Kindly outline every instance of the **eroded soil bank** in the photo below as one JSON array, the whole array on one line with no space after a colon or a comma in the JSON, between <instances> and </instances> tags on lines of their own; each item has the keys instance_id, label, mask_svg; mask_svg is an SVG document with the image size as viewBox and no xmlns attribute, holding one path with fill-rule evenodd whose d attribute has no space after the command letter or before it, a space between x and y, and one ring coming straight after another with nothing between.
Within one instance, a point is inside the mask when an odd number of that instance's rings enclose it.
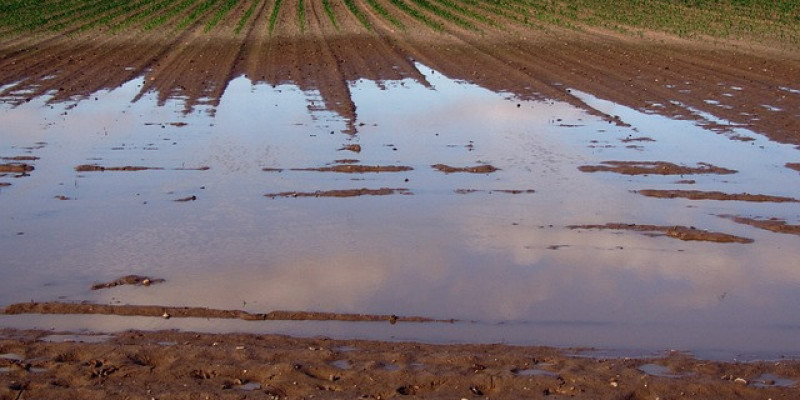
<instances>
[{"instance_id":1,"label":"eroded soil bank","mask_svg":"<svg viewBox=\"0 0 800 400\"><path fill-rule=\"evenodd\" d=\"M29 398L46 399L168 398L173 399L217 398L221 399L264 398L398 398L408 396L431 398L484 398L507 399L557 397L584 399L634 399L671 398L736 399L793 398L797 392L796 384L800 379L800 361L733 363L701 361L679 353L669 353L651 358L597 359L578 356L580 351L537 347L519 347L503 345L438 345L317 338L303 339L272 335L221 335L168 332L128 332L107 336L57 334L53 332L5 330L0 333L0 397L7 399Z\"/></svg>"}]
</instances>

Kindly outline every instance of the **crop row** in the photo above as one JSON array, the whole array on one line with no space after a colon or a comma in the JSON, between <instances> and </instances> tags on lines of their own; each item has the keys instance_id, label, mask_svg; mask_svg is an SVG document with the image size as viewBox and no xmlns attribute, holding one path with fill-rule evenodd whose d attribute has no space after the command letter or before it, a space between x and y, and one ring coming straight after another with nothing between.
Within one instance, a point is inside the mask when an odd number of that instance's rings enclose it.
<instances>
[{"instance_id":1,"label":"crop row","mask_svg":"<svg viewBox=\"0 0 800 400\"><path fill-rule=\"evenodd\" d=\"M0 0L0 37L38 30L65 32L90 30L102 28L117 32L128 29L151 30L162 27L174 33L192 26L202 26L205 33L215 29L223 20L231 19L226 25L237 35L248 26L268 24L269 33L274 31L282 13L289 13L295 18L301 34L306 31L310 6L321 7L333 29L341 29L337 18L337 7L350 14L368 31L374 31L382 21L399 29L409 29L412 24L438 31L460 29L479 32L488 29L502 29L509 24L532 26L554 24L568 27L597 26L630 32L656 30L684 36L708 35L721 37L778 38L795 43L800 41L800 0L619 0L615 1L595 0L289 0ZM295 9L287 9L288 2Z\"/></svg>"}]
</instances>

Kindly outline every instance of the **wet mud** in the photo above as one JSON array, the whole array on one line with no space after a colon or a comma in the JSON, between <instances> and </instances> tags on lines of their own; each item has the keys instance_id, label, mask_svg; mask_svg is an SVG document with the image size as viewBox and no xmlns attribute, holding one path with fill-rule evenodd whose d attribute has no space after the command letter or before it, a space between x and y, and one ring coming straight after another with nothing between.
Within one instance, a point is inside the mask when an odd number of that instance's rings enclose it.
<instances>
[{"instance_id":1,"label":"wet mud","mask_svg":"<svg viewBox=\"0 0 800 400\"><path fill-rule=\"evenodd\" d=\"M75 172L94 172L117 171L134 171L157 170L164 170L160 167L131 166L107 167L96 165L86 165L80 165L75 167Z\"/></svg>"},{"instance_id":2,"label":"wet mud","mask_svg":"<svg viewBox=\"0 0 800 400\"><path fill-rule=\"evenodd\" d=\"M648 189L646 190L639 190L635 192L648 197L661 198L683 198L691 200L708 200L731 201L764 202L774 202L778 203L793 202L800 202L800 200L791 197L744 193L732 194L715 191L683 190L654 190Z\"/></svg>"},{"instance_id":3,"label":"wet mud","mask_svg":"<svg viewBox=\"0 0 800 400\"><path fill-rule=\"evenodd\" d=\"M532 189L518 190L520 189L500 190L491 190L469 189L455 189L453 193L460 194L483 193L491 194L495 193L514 194L512 195L523 194L532 194L536 191Z\"/></svg>"},{"instance_id":4,"label":"wet mud","mask_svg":"<svg viewBox=\"0 0 800 400\"><path fill-rule=\"evenodd\" d=\"M786 221L778 218L760 219L728 215L720 215L720 217L726 218L738 223L748 225L762 229L778 233L797 235L800 235L800 225L796 225L790 224Z\"/></svg>"},{"instance_id":5,"label":"wet mud","mask_svg":"<svg viewBox=\"0 0 800 400\"><path fill-rule=\"evenodd\" d=\"M800 171L800 163L787 163L786 166L787 168L792 169L798 171Z\"/></svg>"},{"instance_id":6,"label":"wet mud","mask_svg":"<svg viewBox=\"0 0 800 400\"><path fill-rule=\"evenodd\" d=\"M736 170L729 169L712 165L707 163L698 163L697 167L686 166L662 161L606 161L598 165L586 165L578 167L580 171L589 173L600 172L610 172L627 175L684 175L707 174L718 174L722 175L738 173Z\"/></svg>"},{"instance_id":7,"label":"wet mud","mask_svg":"<svg viewBox=\"0 0 800 400\"><path fill-rule=\"evenodd\" d=\"M144 286L149 286L152 284L156 284L165 282L165 279L152 278L145 276L135 275L127 275L110 282L100 283L93 284L91 288L93 290L107 289L123 285Z\"/></svg>"},{"instance_id":8,"label":"wet mud","mask_svg":"<svg viewBox=\"0 0 800 400\"><path fill-rule=\"evenodd\" d=\"M500 169L488 164L483 165L463 167L455 167L444 164L436 164L431 166L434 169L447 174L452 173L466 173L483 174L487 174L495 172Z\"/></svg>"},{"instance_id":9,"label":"wet mud","mask_svg":"<svg viewBox=\"0 0 800 400\"><path fill-rule=\"evenodd\" d=\"M334 190L307 192L286 192L265 194L266 197L272 198L283 197L287 198L310 197L332 197L341 198L365 196L381 196L398 194L407 195L413 194L408 189L402 188L388 188L372 189L363 188L359 189L350 189Z\"/></svg>"},{"instance_id":10,"label":"wet mud","mask_svg":"<svg viewBox=\"0 0 800 400\"><path fill-rule=\"evenodd\" d=\"M576 350L501 345L442 345L319 338L291 338L283 336L234 334L226 335L184 333L175 331L147 332L130 331L93 340L92 336L63 336L74 340L53 340L53 331L0 330L0 351L10 356L0 360L3 384L0 390L2 398L60 399L64 398L103 399L111 397L240 399L245 398L399 398L409 396L428 398L489 398L504 399L566 397L578 399L635 399L668 398L738 399L793 398L800 380L800 362L783 360L768 362L734 363L697 360L688 355L675 352L644 358L603 358L574 357ZM640 369L654 365L668 371L670 376L655 376ZM528 370L543 372L534 374L519 373Z\"/></svg>"},{"instance_id":11,"label":"wet mud","mask_svg":"<svg viewBox=\"0 0 800 400\"><path fill-rule=\"evenodd\" d=\"M380 165L360 165L347 164L343 165L335 165L326 167L306 168L292 168L291 171L308 171L325 172L348 173L369 173L392 172L401 172L414 170L411 166L389 165L382 166Z\"/></svg>"},{"instance_id":12,"label":"wet mud","mask_svg":"<svg viewBox=\"0 0 800 400\"><path fill-rule=\"evenodd\" d=\"M602 225L571 225L566 227L570 229L593 230L618 230L642 232L654 236L664 236L685 241L699 241L721 243L733 243L748 244L753 242L753 239L728 234L703 230L694 227L678 226L663 226L640 224L609 223Z\"/></svg>"},{"instance_id":13,"label":"wet mud","mask_svg":"<svg viewBox=\"0 0 800 400\"><path fill-rule=\"evenodd\" d=\"M392 324L399 322L455 322L455 320L440 320L415 316L332 313L308 311L273 311L266 313L254 313L238 310L224 310L199 307L177 307L150 305L119 305L51 302L47 303L30 302L7 305L1 313L6 315L29 314L93 314L127 316L142 316L172 318L201 318L238 319L250 321L279 320L310 321L338 321L365 322L386 321Z\"/></svg>"},{"instance_id":14,"label":"wet mud","mask_svg":"<svg viewBox=\"0 0 800 400\"><path fill-rule=\"evenodd\" d=\"M24 174L34 170L34 167L30 165L22 163L9 163L7 164L0 164L0 173L11 173Z\"/></svg>"}]
</instances>

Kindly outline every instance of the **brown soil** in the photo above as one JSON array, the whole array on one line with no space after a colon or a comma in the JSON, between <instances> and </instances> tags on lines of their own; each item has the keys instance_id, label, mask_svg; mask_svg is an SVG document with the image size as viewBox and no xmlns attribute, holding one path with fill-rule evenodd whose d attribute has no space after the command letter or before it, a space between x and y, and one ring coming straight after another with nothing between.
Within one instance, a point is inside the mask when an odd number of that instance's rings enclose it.
<instances>
[{"instance_id":1,"label":"brown soil","mask_svg":"<svg viewBox=\"0 0 800 400\"><path fill-rule=\"evenodd\" d=\"M764 219L757 219L738 216L724 215L720 215L720 217L726 218L738 223L748 225L778 233L800 235L800 225L793 225L789 224L784 220L776 218Z\"/></svg>"},{"instance_id":2,"label":"brown soil","mask_svg":"<svg viewBox=\"0 0 800 400\"><path fill-rule=\"evenodd\" d=\"M379 196L397 194L409 195L412 194L408 189L400 188L388 188L372 189L363 188L359 189L353 189L335 190L308 192L286 192L265 194L266 197L274 198L279 197L336 197L340 198L366 196Z\"/></svg>"},{"instance_id":3,"label":"brown soil","mask_svg":"<svg viewBox=\"0 0 800 400\"><path fill-rule=\"evenodd\" d=\"M357 321L387 321L393 324L399 322L455 322L455 320L437 320L423 317L387 315L330 313L307 311L274 311L256 314L238 310L223 310L198 307L174 307L151 305L117 305L74 303L61 303L57 302L45 303L28 302L9 305L1 313L6 315L27 314L94 314L128 316L143 316L173 318L204 318L237 319L253 321L274 320Z\"/></svg>"},{"instance_id":4,"label":"brown soil","mask_svg":"<svg viewBox=\"0 0 800 400\"><path fill-rule=\"evenodd\" d=\"M86 399L133 398L160 399L273 399L284 398L357 399L380 399L410 397L438 399L479 399L567 398L584 399L657 399L691 398L717 400L738 399L795 398L797 387L781 387L762 375L769 374L796 382L800 381L800 363L793 361L730 363L697 360L677 352L650 359L596 359L574 356L578 350L500 345L441 345L318 338L291 338L282 336L234 334L222 335L173 332L126 332L104 337L66 336L61 340L52 331L0 331L0 353L8 354L10 358L0 359L2 382L0 399L53 399L76 398ZM662 366L677 377L652 376L638 369L650 363Z\"/></svg>"},{"instance_id":5,"label":"brown soil","mask_svg":"<svg viewBox=\"0 0 800 400\"><path fill-rule=\"evenodd\" d=\"M800 163L787 163L786 166L788 168L798 171L800 171Z\"/></svg>"},{"instance_id":6,"label":"brown soil","mask_svg":"<svg viewBox=\"0 0 800 400\"><path fill-rule=\"evenodd\" d=\"M588 165L579 167L580 171L589 173L598 172L611 172L628 175L682 175L705 174L735 174L737 171L715 166L705 163L698 163L698 167L694 167L684 166L662 161L607 161L600 163L603 165Z\"/></svg>"},{"instance_id":7,"label":"brown soil","mask_svg":"<svg viewBox=\"0 0 800 400\"><path fill-rule=\"evenodd\" d=\"M483 165L467 167L453 167L448 165L442 164L436 164L431 167L446 174L453 173L458 173L463 172L468 173L485 174L492 173L498 171L499 169L491 165Z\"/></svg>"},{"instance_id":8,"label":"brown soil","mask_svg":"<svg viewBox=\"0 0 800 400\"><path fill-rule=\"evenodd\" d=\"M585 229L608 230L626 230L650 233L655 233L655 236L665 236L686 241L703 241L721 243L739 243L743 244L752 243L752 239L737 236L723 233L713 232L698 229L693 227L679 226L664 226L616 223L609 223L602 225L571 225L566 227L570 229Z\"/></svg>"},{"instance_id":9,"label":"brown soil","mask_svg":"<svg viewBox=\"0 0 800 400\"><path fill-rule=\"evenodd\" d=\"M121 171L132 171L155 170L163 170L163 168L157 167L131 166L111 167L107 167L96 165L80 165L74 168L78 172L88 172Z\"/></svg>"},{"instance_id":10,"label":"brown soil","mask_svg":"<svg viewBox=\"0 0 800 400\"><path fill-rule=\"evenodd\" d=\"M495 193L518 194L530 194L535 193L535 190L530 189L526 190L489 190L467 189L457 189L453 191L458 194L483 193L487 193L491 194Z\"/></svg>"},{"instance_id":11,"label":"brown soil","mask_svg":"<svg viewBox=\"0 0 800 400\"><path fill-rule=\"evenodd\" d=\"M713 200L730 201L767 202L800 202L800 200L790 197L743 193L735 194L730 194L717 191L681 190L638 190L636 192L645 196L659 198L684 198L692 200Z\"/></svg>"},{"instance_id":12,"label":"brown soil","mask_svg":"<svg viewBox=\"0 0 800 400\"><path fill-rule=\"evenodd\" d=\"M400 172L413 170L413 168L409 166L380 166L358 165L349 164L345 165L337 165L325 167L311 168L294 168L289 170L296 171L311 171L326 172L349 173L367 173L390 172Z\"/></svg>"},{"instance_id":13,"label":"brown soil","mask_svg":"<svg viewBox=\"0 0 800 400\"><path fill-rule=\"evenodd\" d=\"M2 157L2 160L11 161L35 161L40 159L39 157L33 156L15 156L11 157Z\"/></svg>"},{"instance_id":14,"label":"brown soil","mask_svg":"<svg viewBox=\"0 0 800 400\"><path fill-rule=\"evenodd\" d=\"M146 276L132 275L127 275L116 280L109 282L103 283L99 283L92 285L91 289L94 290L105 289L123 285L148 286L152 284L162 283L166 281L162 279L151 278Z\"/></svg>"},{"instance_id":15,"label":"brown soil","mask_svg":"<svg viewBox=\"0 0 800 400\"><path fill-rule=\"evenodd\" d=\"M0 164L0 172L7 173L19 173L23 174L30 171L34 170L33 166L27 164L15 163L10 163L8 164Z\"/></svg>"},{"instance_id":16,"label":"brown soil","mask_svg":"<svg viewBox=\"0 0 800 400\"><path fill-rule=\"evenodd\" d=\"M524 21L516 11L498 13L494 6L461 5L491 19L491 23L473 19L475 31L444 23L441 33L400 11L391 1L376 0L404 25L401 30L381 16L364 0L353 1L367 19L364 25L339 2L333 2L338 26L333 26L320 2L309 2L305 29L300 29L296 1L283 2L274 33L269 31L267 21L275 3L259 0L255 12L239 35L232 33L246 5L242 2L210 32L205 32L202 20L177 33L171 29L181 16L173 17L164 28L144 32L136 25L111 36L98 31L81 32L76 26L66 35L46 30L31 34L13 33L0 44L0 86L6 85L0 97L18 105L37 97L52 94L51 103L90 98L97 91L114 89L136 77L145 76L138 98L153 92L161 104L173 98L183 102L187 113L199 105L217 106L231 79L244 75L255 84L295 84L304 92L318 91L322 100L309 100L309 108L331 110L344 118L348 126L343 130L354 134L360 124L349 84L360 79L382 82L410 79L430 87L416 62L429 66L451 79L473 83L493 91L512 94L521 99L552 99L567 102L620 125L625 122L591 108L572 93L571 88L636 109L676 118L700 120L700 113L707 113L783 142L800 144L800 122L794 110L800 109L800 97L780 88L795 88L800 70L800 52L792 48L775 49L753 43L682 39L645 31L637 38L595 28L565 29L535 21ZM708 129L729 132L731 126L705 125ZM422 9L417 10L440 23L446 22ZM767 119L762 105L774 106ZM118 18L120 22L137 14L133 11ZM706 103L709 98L719 101L719 105Z\"/></svg>"}]
</instances>

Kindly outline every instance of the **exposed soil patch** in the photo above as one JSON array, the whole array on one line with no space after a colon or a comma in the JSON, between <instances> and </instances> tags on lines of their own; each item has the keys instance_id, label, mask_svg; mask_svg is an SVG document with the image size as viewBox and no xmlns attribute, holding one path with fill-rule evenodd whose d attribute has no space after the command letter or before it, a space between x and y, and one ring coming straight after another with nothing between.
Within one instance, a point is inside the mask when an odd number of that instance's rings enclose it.
<instances>
[{"instance_id":1,"label":"exposed soil patch","mask_svg":"<svg viewBox=\"0 0 800 400\"><path fill-rule=\"evenodd\" d=\"M300 197L338 197L340 198L366 196L380 196L398 194L408 195L412 194L408 189L402 188L388 188L372 189L362 188L360 189L351 189L335 190L308 192L286 192L265 194L266 197L274 198L279 197L289 197L293 198Z\"/></svg>"},{"instance_id":2,"label":"exposed soil patch","mask_svg":"<svg viewBox=\"0 0 800 400\"><path fill-rule=\"evenodd\" d=\"M349 164L345 165L335 165L326 167L312 168L294 168L289 170L296 171L311 171L326 172L349 173L368 173L391 172L400 172L413 170L413 168L409 166L395 166L391 165L387 166L381 166L377 165L373 166L367 165L358 165Z\"/></svg>"},{"instance_id":3,"label":"exposed soil patch","mask_svg":"<svg viewBox=\"0 0 800 400\"><path fill-rule=\"evenodd\" d=\"M776 218L764 219L759 219L728 215L720 215L720 217L726 218L738 223L748 225L778 233L800 235L800 225L795 225L789 224L784 220Z\"/></svg>"},{"instance_id":4,"label":"exposed soil patch","mask_svg":"<svg viewBox=\"0 0 800 400\"><path fill-rule=\"evenodd\" d=\"M106 167L97 165L80 165L74 168L78 172L93 172L116 171L132 171L155 170L163 170L163 168L157 167L131 166L110 167Z\"/></svg>"},{"instance_id":5,"label":"exposed soil patch","mask_svg":"<svg viewBox=\"0 0 800 400\"><path fill-rule=\"evenodd\" d=\"M800 171L800 163L787 163L786 166L788 168L798 171Z\"/></svg>"},{"instance_id":6,"label":"exposed soil patch","mask_svg":"<svg viewBox=\"0 0 800 400\"><path fill-rule=\"evenodd\" d=\"M224 310L199 307L176 307L149 305L116 305L54 302L48 303L41 303L31 302L14 304L7 306L2 313L6 315L25 314L95 314L129 316L143 316L173 318L207 318L257 320L305 320L328 321L387 321L393 324L397 322L455 322L455 320L438 320L424 317L368 314L351 314L305 311L273 311L266 313L251 313L239 310Z\"/></svg>"},{"instance_id":7,"label":"exposed soil patch","mask_svg":"<svg viewBox=\"0 0 800 400\"><path fill-rule=\"evenodd\" d=\"M23 174L34 170L34 167L30 165L22 163L10 163L6 164L0 164L0 172L5 173L16 173Z\"/></svg>"},{"instance_id":8,"label":"exposed soil patch","mask_svg":"<svg viewBox=\"0 0 800 400\"><path fill-rule=\"evenodd\" d=\"M11 161L35 161L40 159L39 157L35 156L15 156L11 157L2 157L2 160Z\"/></svg>"},{"instance_id":9,"label":"exposed soil patch","mask_svg":"<svg viewBox=\"0 0 800 400\"><path fill-rule=\"evenodd\" d=\"M488 164L484 165L465 167L455 167L444 164L436 164L431 167L437 170L448 174L451 173L467 173L486 174L495 172L500 169Z\"/></svg>"},{"instance_id":10,"label":"exposed soil patch","mask_svg":"<svg viewBox=\"0 0 800 400\"><path fill-rule=\"evenodd\" d=\"M162 283L166 281L163 279L151 278L146 276L134 275L127 275L116 280L109 282L103 283L99 283L92 285L91 290L107 289L122 285L149 286L152 284Z\"/></svg>"},{"instance_id":11,"label":"exposed soil patch","mask_svg":"<svg viewBox=\"0 0 800 400\"><path fill-rule=\"evenodd\" d=\"M468 189L457 189L453 191L457 194L485 193L491 194L495 193L516 194L531 194L536 192L532 189L522 190L490 190Z\"/></svg>"},{"instance_id":12,"label":"exposed soil patch","mask_svg":"<svg viewBox=\"0 0 800 400\"><path fill-rule=\"evenodd\" d=\"M589 173L598 172L611 172L628 175L681 175L704 174L733 174L738 171L715 166L707 163L698 163L698 167L690 167L662 161L606 161L601 163L603 165L587 165L578 167L580 171Z\"/></svg>"},{"instance_id":13,"label":"exposed soil patch","mask_svg":"<svg viewBox=\"0 0 800 400\"><path fill-rule=\"evenodd\" d=\"M178 202L188 202L197 200L197 197L194 195L190 196L188 196L186 197L173 200L173 201Z\"/></svg>"},{"instance_id":14,"label":"exposed soil patch","mask_svg":"<svg viewBox=\"0 0 800 400\"><path fill-rule=\"evenodd\" d=\"M677 352L665 357L642 359L594 359L574 356L576 350L500 345L442 345L319 338L294 338L276 335L220 335L171 331L153 332L125 332L83 342L51 341L52 331L0 331L0 350L20 356L18 360L3 360L10 370L4 373L0 396L5 399L27 398L46 399L80 398L93 400L118 397L179 399L202 398L227 399L256 398L387 399L413 395L423 398L473 398L512 399L552 397L583 399L635 399L668 398L737 399L794 398L797 388L774 385L757 387L766 375L793 382L800 382L800 363L793 361L731 363L697 360ZM652 376L638 368L655 363L677 378ZM346 361L351 368L337 368L335 362ZM524 374L530 370L544 371L538 374Z\"/></svg>"},{"instance_id":15,"label":"exposed soil patch","mask_svg":"<svg viewBox=\"0 0 800 400\"><path fill-rule=\"evenodd\" d=\"M722 243L739 243L743 244L752 243L752 239L723 233L713 232L698 229L694 227L678 226L665 226L613 223L609 223L602 225L571 225L566 227L570 229L614 230L625 230L656 234L652 236L665 236L686 241L700 241Z\"/></svg>"},{"instance_id":16,"label":"exposed soil patch","mask_svg":"<svg viewBox=\"0 0 800 400\"><path fill-rule=\"evenodd\" d=\"M647 137L627 137L619 140L624 143L639 142L655 142L655 140L651 138Z\"/></svg>"},{"instance_id":17,"label":"exposed soil patch","mask_svg":"<svg viewBox=\"0 0 800 400\"><path fill-rule=\"evenodd\" d=\"M360 153L362 149L360 145L356 144L351 144L353 145L346 145L338 149L340 151L350 151L356 153Z\"/></svg>"},{"instance_id":18,"label":"exposed soil patch","mask_svg":"<svg viewBox=\"0 0 800 400\"><path fill-rule=\"evenodd\" d=\"M730 194L717 191L681 190L638 190L636 192L645 196L659 198L684 198L692 200L710 200L733 201L764 202L800 202L800 200L790 197L743 193L735 194Z\"/></svg>"}]
</instances>

